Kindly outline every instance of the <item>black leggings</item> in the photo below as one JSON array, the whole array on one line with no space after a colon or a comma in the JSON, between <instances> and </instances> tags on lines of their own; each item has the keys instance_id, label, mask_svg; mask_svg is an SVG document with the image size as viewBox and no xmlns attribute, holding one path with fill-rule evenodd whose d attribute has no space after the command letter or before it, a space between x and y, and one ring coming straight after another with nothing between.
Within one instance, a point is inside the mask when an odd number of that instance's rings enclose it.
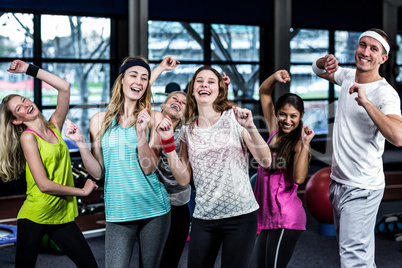
<instances>
[{"instance_id":1,"label":"black leggings","mask_svg":"<svg viewBox=\"0 0 402 268\"><path fill-rule=\"evenodd\" d=\"M53 240L63 253L67 255L75 264L78 267L98 267L93 254L82 233L74 221L66 224L50 225L38 224L26 219L19 219L17 223L17 242L15 267L20 268L35 267L40 245L44 235L46 234Z\"/></svg>"},{"instance_id":2,"label":"black leggings","mask_svg":"<svg viewBox=\"0 0 402 268\"><path fill-rule=\"evenodd\" d=\"M188 262L188 268L205 268L214 267L215 260L219 251L221 244L222 246L221 268L241 268L248 267L254 244L257 228L257 211L251 213L239 216L217 220L202 220L193 218L191 228Z\"/></svg>"},{"instance_id":3,"label":"black leggings","mask_svg":"<svg viewBox=\"0 0 402 268\"><path fill-rule=\"evenodd\" d=\"M184 248L186 243L189 231L190 223L190 213L189 208L187 204L180 206L171 206L171 223L168 238L165 245L161 263L160 267L166 268L171 267L177 268Z\"/></svg>"},{"instance_id":4,"label":"black leggings","mask_svg":"<svg viewBox=\"0 0 402 268\"><path fill-rule=\"evenodd\" d=\"M294 250L296 244L298 239L303 231L299 230L281 229L269 229L271 230L262 229L257 238L254 249L253 253L250 268L263 268L261 267L269 268L285 268L290 260Z\"/></svg>"}]
</instances>

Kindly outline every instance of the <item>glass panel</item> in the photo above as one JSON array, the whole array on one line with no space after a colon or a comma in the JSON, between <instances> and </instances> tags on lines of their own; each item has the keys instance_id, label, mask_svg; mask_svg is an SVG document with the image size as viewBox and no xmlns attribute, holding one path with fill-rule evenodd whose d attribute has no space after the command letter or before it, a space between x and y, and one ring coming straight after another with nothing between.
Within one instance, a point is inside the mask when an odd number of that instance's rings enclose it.
<instances>
[{"instance_id":1,"label":"glass panel","mask_svg":"<svg viewBox=\"0 0 402 268\"><path fill-rule=\"evenodd\" d=\"M42 15L41 20L42 57L47 58L62 58L85 59L110 59L110 19L104 18L81 17L73 16Z\"/></svg>"},{"instance_id":2,"label":"glass panel","mask_svg":"<svg viewBox=\"0 0 402 268\"><path fill-rule=\"evenodd\" d=\"M13 57L17 58L26 57L33 57L33 14L9 13L3 13L0 17L0 57Z\"/></svg>"},{"instance_id":3,"label":"glass panel","mask_svg":"<svg viewBox=\"0 0 402 268\"><path fill-rule=\"evenodd\" d=\"M18 74L10 73L6 71L9 67L11 63L0 63L0 99L2 99L6 96L10 94L18 94L27 98L33 100L33 81L34 79L30 76L23 74Z\"/></svg>"},{"instance_id":4,"label":"glass panel","mask_svg":"<svg viewBox=\"0 0 402 268\"><path fill-rule=\"evenodd\" d=\"M297 94L303 99L307 99L328 98L329 96L329 82L326 80L319 77L312 72L311 65L291 65L290 70L291 79L290 88L290 92Z\"/></svg>"},{"instance_id":5,"label":"glass panel","mask_svg":"<svg viewBox=\"0 0 402 268\"><path fill-rule=\"evenodd\" d=\"M335 31L335 56L338 60L340 64L354 63L355 61L355 52L357 47L358 41L359 35L360 37L361 32L339 31Z\"/></svg>"},{"instance_id":6,"label":"glass panel","mask_svg":"<svg viewBox=\"0 0 402 268\"><path fill-rule=\"evenodd\" d=\"M304 126L305 125L307 125L311 127L314 131L316 135L328 134L328 101L305 101L304 103L305 113L303 117Z\"/></svg>"},{"instance_id":7,"label":"glass panel","mask_svg":"<svg viewBox=\"0 0 402 268\"><path fill-rule=\"evenodd\" d=\"M228 99L233 100L237 100L241 99L250 100L252 99L259 100L259 76L260 66L256 64L248 64L226 65L222 64L220 65L211 66L214 68L220 73L224 72L230 78L231 82L229 86L228 93Z\"/></svg>"},{"instance_id":8,"label":"glass panel","mask_svg":"<svg viewBox=\"0 0 402 268\"><path fill-rule=\"evenodd\" d=\"M67 118L73 122L78 125L84 136L87 143L88 144L90 144L89 129L90 121L93 115L96 113L100 112L105 111L105 110L104 106L100 108L84 108L86 109L80 108L74 108L70 109ZM54 109L44 109L42 112L47 121L54 112ZM68 144L70 149L77 149L74 142L70 140L70 141L66 143ZM68 140L66 137L64 132L65 128L63 127L62 135L63 139Z\"/></svg>"},{"instance_id":9,"label":"glass panel","mask_svg":"<svg viewBox=\"0 0 402 268\"><path fill-rule=\"evenodd\" d=\"M298 29L294 29L293 32L293 37L290 42L291 54L291 62L294 63L298 62L302 63L311 62L311 63L320 57L324 56L328 54L329 40L329 32L326 30L318 30Z\"/></svg>"},{"instance_id":10,"label":"glass panel","mask_svg":"<svg viewBox=\"0 0 402 268\"><path fill-rule=\"evenodd\" d=\"M94 64L90 63L50 63L43 66L44 69L61 77L70 83L71 89L70 105L91 104L101 104L109 102L110 92L110 70L110 65L105 63L98 63ZM42 83L42 105L57 105L57 94L59 93L46 83Z\"/></svg>"},{"instance_id":11,"label":"glass panel","mask_svg":"<svg viewBox=\"0 0 402 268\"><path fill-rule=\"evenodd\" d=\"M396 63L399 65L402 65L402 36L401 34L397 34L396 36L396 40L398 48L397 55ZM400 81L402 80L397 80Z\"/></svg>"},{"instance_id":12,"label":"glass panel","mask_svg":"<svg viewBox=\"0 0 402 268\"><path fill-rule=\"evenodd\" d=\"M398 66L398 76L396 78L397 83L398 82L402 82L402 67L400 66Z\"/></svg>"},{"instance_id":13,"label":"glass panel","mask_svg":"<svg viewBox=\"0 0 402 268\"><path fill-rule=\"evenodd\" d=\"M211 39L211 46L212 60L225 61L259 61L260 55L259 56L260 42L260 31L258 26L235 25L219 24L212 24Z\"/></svg>"},{"instance_id":14,"label":"glass panel","mask_svg":"<svg viewBox=\"0 0 402 268\"><path fill-rule=\"evenodd\" d=\"M148 21L148 28L149 35L148 40L148 59L160 61L167 56L171 56L179 60L187 60L198 61L203 60L203 41L204 37L203 32L203 24L199 23L178 22L156 21Z\"/></svg>"}]
</instances>

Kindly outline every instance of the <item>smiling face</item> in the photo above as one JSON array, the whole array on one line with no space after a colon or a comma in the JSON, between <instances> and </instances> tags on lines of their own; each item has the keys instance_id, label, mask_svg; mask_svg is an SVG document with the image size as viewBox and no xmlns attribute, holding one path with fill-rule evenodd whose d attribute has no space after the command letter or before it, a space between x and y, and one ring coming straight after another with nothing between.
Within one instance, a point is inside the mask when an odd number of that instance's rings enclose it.
<instances>
[{"instance_id":1,"label":"smiling face","mask_svg":"<svg viewBox=\"0 0 402 268\"><path fill-rule=\"evenodd\" d=\"M378 71L380 65L384 63L388 59L388 55L384 54L384 49L381 43L372 37L364 36L359 41L356 51L355 56L356 66L359 71L363 72Z\"/></svg>"},{"instance_id":2,"label":"smiling face","mask_svg":"<svg viewBox=\"0 0 402 268\"><path fill-rule=\"evenodd\" d=\"M132 100L136 100L140 99L146 90L148 86L149 80L149 75L147 69L141 66L133 66L126 70L122 79L123 94L128 98Z\"/></svg>"},{"instance_id":3,"label":"smiling face","mask_svg":"<svg viewBox=\"0 0 402 268\"><path fill-rule=\"evenodd\" d=\"M302 118L302 116L298 110L296 108L289 104L285 104L285 105L278 109L277 116L278 127L283 133L287 134L291 132L296 129L299 125Z\"/></svg>"},{"instance_id":4,"label":"smiling face","mask_svg":"<svg viewBox=\"0 0 402 268\"><path fill-rule=\"evenodd\" d=\"M30 100L24 97L20 96L16 96L12 98L11 98L8 103L8 107L11 112L15 118L16 119L12 122L15 124L20 124L26 121L28 121L32 120L36 118L39 112L35 104Z\"/></svg>"},{"instance_id":5,"label":"smiling face","mask_svg":"<svg viewBox=\"0 0 402 268\"><path fill-rule=\"evenodd\" d=\"M167 99L164 104L161 105L161 108L164 114L168 115L171 119L175 119L177 120L181 119L182 116L186 107L186 96L183 94L178 92L176 93L175 93L169 97Z\"/></svg>"},{"instance_id":6,"label":"smiling face","mask_svg":"<svg viewBox=\"0 0 402 268\"><path fill-rule=\"evenodd\" d=\"M213 71L209 70L203 70L197 74L194 81L193 90L192 94L194 97L197 103L207 103L212 104L216 99L219 93L219 79Z\"/></svg>"}]
</instances>

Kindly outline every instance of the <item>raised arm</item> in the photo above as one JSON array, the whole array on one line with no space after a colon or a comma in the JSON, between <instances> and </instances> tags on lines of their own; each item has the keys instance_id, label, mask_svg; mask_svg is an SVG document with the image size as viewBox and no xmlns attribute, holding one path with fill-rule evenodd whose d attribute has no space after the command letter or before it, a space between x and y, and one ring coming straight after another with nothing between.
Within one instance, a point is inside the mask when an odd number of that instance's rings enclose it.
<instances>
[{"instance_id":1,"label":"raised arm","mask_svg":"<svg viewBox=\"0 0 402 268\"><path fill-rule=\"evenodd\" d=\"M333 54L329 54L325 56L318 59L314 62L313 63L312 68L314 73L320 77L325 79L331 82L332 83L336 84L335 80L334 79L334 74L338 69L339 68L338 61Z\"/></svg>"},{"instance_id":2,"label":"raised arm","mask_svg":"<svg viewBox=\"0 0 402 268\"><path fill-rule=\"evenodd\" d=\"M270 133L278 128L277 121L274 109L274 106L272 98L272 94L274 86L276 82L286 83L291 81L289 73L285 70L279 70L267 78L261 85L259 90L260 96L260 100L264 116L268 124L268 129Z\"/></svg>"},{"instance_id":3,"label":"raised arm","mask_svg":"<svg viewBox=\"0 0 402 268\"><path fill-rule=\"evenodd\" d=\"M391 143L398 147L402 147L402 119L400 115L392 114L386 115L381 111L367 98L365 89L362 85L355 84L350 88L349 92L350 94L357 93L357 97L355 98L358 104L364 108L379 130L384 137Z\"/></svg>"},{"instance_id":4,"label":"raised arm","mask_svg":"<svg viewBox=\"0 0 402 268\"><path fill-rule=\"evenodd\" d=\"M148 112L147 108L143 109L138 116L136 126L138 142L138 156L140 163L141 168L146 175L153 173L156 169L160 154L161 150L160 139L156 132L156 126L163 118L162 112L151 110L151 116ZM149 143L146 134L146 128L149 122L151 122L150 135Z\"/></svg>"},{"instance_id":5,"label":"raised arm","mask_svg":"<svg viewBox=\"0 0 402 268\"><path fill-rule=\"evenodd\" d=\"M151 86L153 84L158 76L164 71L168 70L172 70L174 69L178 66L180 62L171 57L167 57L163 59L162 62L151 71L151 77L149 82Z\"/></svg>"},{"instance_id":6,"label":"raised arm","mask_svg":"<svg viewBox=\"0 0 402 268\"><path fill-rule=\"evenodd\" d=\"M104 172L103 163L103 159L100 141L101 137L100 138L98 134L100 129L100 124L103 120L105 113L101 112L94 115L91 120L90 127L91 147L91 151L89 148L78 126L69 120L66 120L66 129L65 131L66 137L76 142L80 152L83 163L86 169L92 177L98 180L103 177Z\"/></svg>"},{"instance_id":7,"label":"raised arm","mask_svg":"<svg viewBox=\"0 0 402 268\"><path fill-rule=\"evenodd\" d=\"M68 82L61 78L38 67L24 62L20 60L14 60L11 64L8 71L12 73L26 73L39 79L47 83L51 86L58 90L57 103L56 109L52 116L51 115L50 121L61 131L62 128L69 109L70 99L70 86Z\"/></svg>"},{"instance_id":8,"label":"raised arm","mask_svg":"<svg viewBox=\"0 0 402 268\"><path fill-rule=\"evenodd\" d=\"M309 156L310 143L315 134L313 130L309 126L304 126L302 132L302 137L300 141L296 144L295 148L293 166L293 179L296 184L303 184L308 174L309 162L310 161Z\"/></svg>"},{"instance_id":9,"label":"raised arm","mask_svg":"<svg viewBox=\"0 0 402 268\"><path fill-rule=\"evenodd\" d=\"M272 160L271 157L271 152L267 144L262 137L259 132L253 121L251 111L247 109L242 109L238 107L233 106L233 110L236 118L240 125L244 127L242 134L243 139L246 143L247 147L254 158L262 167L267 168L270 166Z\"/></svg>"},{"instance_id":10,"label":"raised arm","mask_svg":"<svg viewBox=\"0 0 402 268\"><path fill-rule=\"evenodd\" d=\"M180 143L180 156L178 156L175 150L174 142L173 137L173 124L170 118L167 115L160 123L157 127L156 130L159 135L162 139L163 147L166 153L171 171L176 180L180 185L185 186L190 183L191 174L192 174L191 166L189 160L187 148L187 144L183 142Z\"/></svg>"},{"instance_id":11,"label":"raised arm","mask_svg":"<svg viewBox=\"0 0 402 268\"><path fill-rule=\"evenodd\" d=\"M29 132L24 132L21 137L21 144L23 149L24 155L28 165L36 184L41 192L51 195L64 196L88 196L93 190L98 188L95 182L89 179L86 182L83 188L79 188L62 185L54 182L48 179L47 174L42 162L39 152L38 148L38 144L34 135Z\"/></svg>"}]
</instances>

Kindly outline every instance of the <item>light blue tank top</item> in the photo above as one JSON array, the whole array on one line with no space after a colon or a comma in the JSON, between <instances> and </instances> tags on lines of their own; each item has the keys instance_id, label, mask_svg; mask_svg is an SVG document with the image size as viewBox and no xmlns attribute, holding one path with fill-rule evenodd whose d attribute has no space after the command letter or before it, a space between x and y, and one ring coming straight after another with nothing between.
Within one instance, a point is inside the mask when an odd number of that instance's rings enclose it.
<instances>
[{"instance_id":1,"label":"light blue tank top","mask_svg":"<svg viewBox=\"0 0 402 268\"><path fill-rule=\"evenodd\" d=\"M137 145L137 136L135 127L124 128L117 124L114 128L109 127L103 136L101 141L105 171L105 184L104 188L105 206L106 222L123 222L139 220L164 215L170 211L170 203L168 195L164 185L160 182L155 172L147 176L143 172L139 163ZM113 126L117 122L113 120Z\"/></svg>"}]
</instances>

